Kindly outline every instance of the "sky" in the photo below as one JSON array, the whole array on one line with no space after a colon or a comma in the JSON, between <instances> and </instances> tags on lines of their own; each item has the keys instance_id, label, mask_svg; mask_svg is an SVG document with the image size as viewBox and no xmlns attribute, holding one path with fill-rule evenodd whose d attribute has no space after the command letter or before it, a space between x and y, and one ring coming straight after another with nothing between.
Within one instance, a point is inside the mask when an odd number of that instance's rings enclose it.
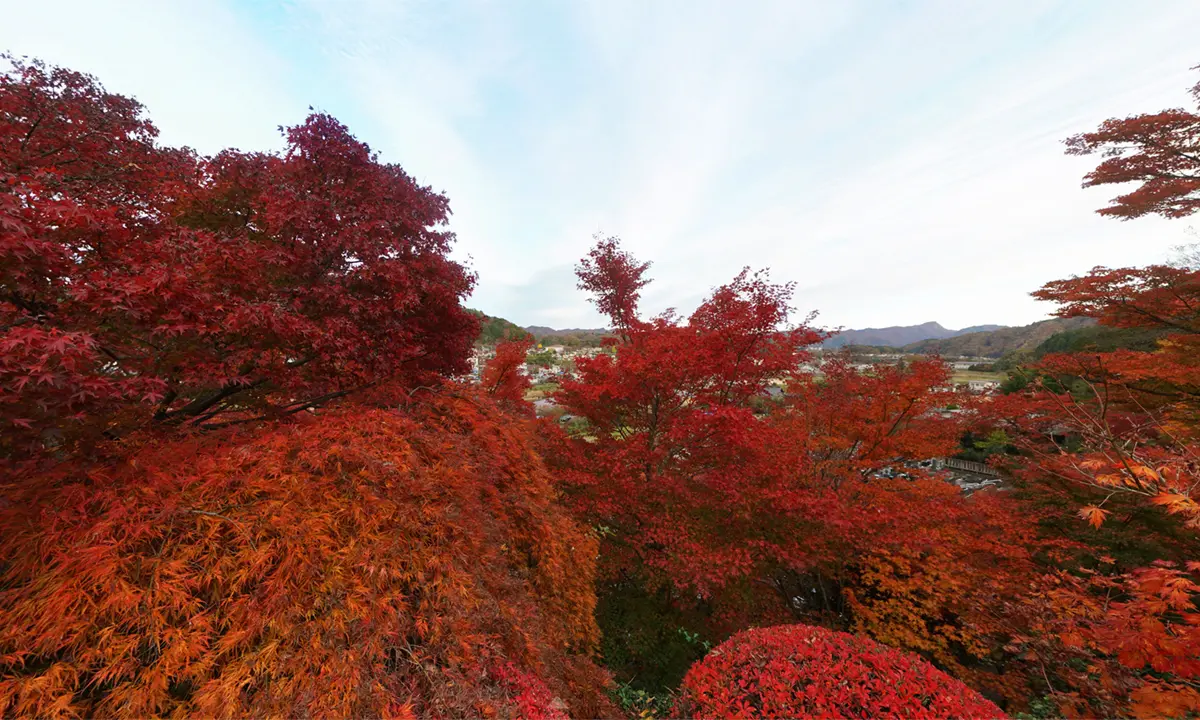
<instances>
[{"instance_id":1,"label":"sky","mask_svg":"<svg viewBox=\"0 0 1200 720\"><path fill-rule=\"evenodd\" d=\"M797 316L819 310L818 325L862 328L938 321L951 328L988 323L1019 325L1045 318L1054 308L1027 295L1045 283L1103 265L1114 267L1162 262L1176 245L1193 241L1187 221L1105 219L1094 213L1119 191L1112 187L1080 189L1081 178L1097 160L1064 156L1062 140L1112 117L1192 105L1187 90L1200 79L1199 3L1194 0L848 1L806 0L290 0L284 3L201 0L0 0L0 48L97 75L109 90L139 98L159 128L161 141L211 154L223 148L280 150L279 127L301 123L310 108L333 114L381 155L450 198L456 256L480 276L469 305L526 326L597 327L605 324L575 287L573 268L597 235L617 235L634 255L653 262L642 306L647 315L672 307L686 313L743 267L770 268L773 281L795 281Z\"/></svg>"}]
</instances>

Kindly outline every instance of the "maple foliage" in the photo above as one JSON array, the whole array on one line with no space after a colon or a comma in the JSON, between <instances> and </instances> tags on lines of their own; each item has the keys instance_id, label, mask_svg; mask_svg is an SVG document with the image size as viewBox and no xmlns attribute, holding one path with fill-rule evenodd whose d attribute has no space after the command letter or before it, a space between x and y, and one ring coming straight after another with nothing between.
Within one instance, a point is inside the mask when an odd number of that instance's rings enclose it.
<instances>
[{"instance_id":1,"label":"maple foliage","mask_svg":"<svg viewBox=\"0 0 1200 720\"><path fill-rule=\"evenodd\" d=\"M636 313L641 290L650 282L644 275L651 263L640 263L630 254L620 248L619 238L611 237L601 239L597 236L595 245L576 269L579 289L592 293L593 303L602 314L610 318L616 330L626 333L641 323Z\"/></svg>"},{"instance_id":2,"label":"maple foliage","mask_svg":"<svg viewBox=\"0 0 1200 720\"><path fill-rule=\"evenodd\" d=\"M809 346L823 336L806 324L787 326L791 288L745 272L717 290L685 321L671 313L646 321L637 317L636 308L615 303L613 312L627 317L628 340L617 344L611 353L577 361L579 378L564 381L555 399L591 425L591 436L575 439L564 451L563 474L575 506L585 519L605 525L616 562L631 562L675 584L707 593L734 579L767 573L770 566L805 567L821 560L821 548L844 548L850 534L865 539L898 515L862 499L890 485L884 480L863 481L882 469L905 461L947 454L957 442L957 423L932 412L959 397L940 389L949 378L945 365L935 359L863 374L841 359L824 363L820 380L799 370ZM581 277L619 277L623 286L642 286L640 275L627 279L628 271L645 269L609 239L580 268ZM787 394L766 417L757 417L750 406L775 381L784 381ZM619 268L605 270L605 257Z\"/></svg>"},{"instance_id":3,"label":"maple foliage","mask_svg":"<svg viewBox=\"0 0 1200 720\"><path fill-rule=\"evenodd\" d=\"M991 611L991 607L1020 596L1037 573L1032 554L1039 546L1034 525L1006 495L984 491L965 499L956 487L939 479L866 484L857 491L859 501L844 516L855 521L843 546L852 550L847 557L843 593L853 629L893 646L921 653L944 667L966 672L963 662L986 657L1003 644L1007 623Z\"/></svg>"},{"instance_id":4,"label":"maple foliage","mask_svg":"<svg viewBox=\"0 0 1200 720\"><path fill-rule=\"evenodd\" d=\"M1113 716L1131 713L1139 717L1181 717L1200 710L1200 696L1195 689L1200 660L1195 649L1200 641L1196 573L1200 568L1191 562L1185 570L1168 561L1157 561L1149 567L1121 573L1114 568L1112 558L1104 557L1099 568L1057 572L1032 586L1029 593L1010 609L1017 628L1007 649L1020 655L1043 673L1048 692L1063 714L1073 717Z\"/></svg>"},{"instance_id":5,"label":"maple foliage","mask_svg":"<svg viewBox=\"0 0 1200 720\"><path fill-rule=\"evenodd\" d=\"M555 399L590 424L586 435L561 439L547 449L577 516L602 530L601 578L606 592L626 592L642 584L649 597L665 597L676 613L700 598L698 630L716 639L761 622L821 622L852 629L895 646L918 652L1000 694L1020 701L1028 690L1023 676L992 677L969 668L1000 652L1007 639L1006 620L988 609L1014 599L1035 575L1036 528L1008 498L984 492L967 498L957 487L905 463L953 454L963 427L957 417L940 411L966 399L946 388L950 371L937 358L863 372L844 358L827 358L818 376L800 369L811 358L806 348L823 336L806 324L787 326L791 288L745 272L719 288L686 321L672 313L644 321L629 304L611 303L626 319L624 336L609 353L578 362L579 377L565 381ZM643 287L640 273L646 267L607 240L579 269L594 288L595 278L618 277L624 286ZM764 415L751 409L772 382L782 382L782 397L770 402ZM646 641L632 641L625 657ZM619 267L605 272L605 257Z\"/></svg>"},{"instance_id":6,"label":"maple foliage","mask_svg":"<svg viewBox=\"0 0 1200 720\"><path fill-rule=\"evenodd\" d=\"M210 158L156 144L156 131L136 101L109 93L88 75L5 56L10 69L0 77L0 358L0 404L5 422L0 451L17 456L103 434L111 437L145 425L212 425L293 414L393 377L417 384L439 374L462 372L478 324L459 304L474 284L474 275L446 257L454 237L441 228L449 212L446 198L416 184L399 166L383 164L332 117L316 114L286 132L286 149L279 155L226 151Z\"/></svg>"},{"instance_id":7,"label":"maple foliage","mask_svg":"<svg viewBox=\"0 0 1200 720\"><path fill-rule=\"evenodd\" d=\"M860 371L844 358L835 358L821 365L821 375L797 374L788 385L787 412L774 415L772 420L790 440L779 450L792 472L811 476L815 483L835 487L850 478L862 479L902 459L924 459L951 454L961 429L956 419L942 417L937 411L950 405L967 402L961 395L947 389L951 371L938 359L921 359L902 366L883 365L867 373Z\"/></svg>"},{"instance_id":8,"label":"maple foliage","mask_svg":"<svg viewBox=\"0 0 1200 720\"><path fill-rule=\"evenodd\" d=\"M602 694L604 675L585 656L597 640L592 582L596 542L555 506L550 477L530 446L531 425L497 409L483 393L455 387L421 394L402 411L358 407L324 412L316 419L230 435L147 445L118 464L99 466L60 465L51 476L16 477L3 486L0 599L0 714L17 716L198 714L206 716L563 716L567 708L584 717L609 712Z\"/></svg>"},{"instance_id":9,"label":"maple foliage","mask_svg":"<svg viewBox=\"0 0 1200 720\"><path fill-rule=\"evenodd\" d=\"M1023 390L995 400L985 414L995 426L1004 428L1022 454L1010 462L1015 478L1054 491L1056 481L1075 485L1088 492L1077 516L1097 531L1133 517L1121 497L1161 511L1191 533L1200 527L1200 512L1195 499L1200 408L1197 404L1196 343L1199 317L1191 304L1198 272L1164 266L1112 270L1100 267L1085 276L1051 283L1034 295L1061 304L1060 314L1090 316L1116 327L1153 328L1161 333L1156 350L1051 354L1026 371L1033 377ZM1014 610L1022 630L1013 644L1046 672L1047 688L1062 712L1080 716L1131 712L1141 716L1178 715L1200 709L1200 698L1195 693L1200 587L1184 572L1162 559L1142 568L1072 569L1039 582ZM1101 562L1113 564L1100 547Z\"/></svg>"},{"instance_id":10,"label":"maple foliage","mask_svg":"<svg viewBox=\"0 0 1200 720\"><path fill-rule=\"evenodd\" d=\"M1003 713L979 694L917 657L853 635L805 625L789 625L747 630L732 637L691 668L684 680L676 714L690 717L736 717L741 718L820 717L869 718L873 717L1000 718Z\"/></svg>"},{"instance_id":11,"label":"maple foliage","mask_svg":"<svg viewBox=\"0 0 1200 720\"><path fill-rule=\"evenodd\" d=\"M1200 270L1188 267L1154 265L1143 268L1095 268L1086 275L1048 283L1033 296L1060 305L1057 314L1064 317L1091 317L1108 326L1154 330L1159 333L1156 350L1051 355L1034 369L1040 379L1023 395L1012 399L1011 423L1023 430L1026 452L1037 458L1041 470L1114 493L1139 495L1170 513L1179 513L1190 527L1200 528L1200 506L1192 496L1200 454L1200 327ZM1169 111L1159 115L1107 121L1098 133L1081 135L1068 141L1075 152L1090 152L1104 147L1108 157L1088 177L1088 183L1123 182L1145 176L1142 188L1117 200L1121 208L1100 211L1129 218L1151 213L1177 218L1195 211L1200 182L1196 173L1200 160L1195 151L1199 117L1183 111ZM1108 517L1102 503L1081 508L1080 516L1097 527ZM1064 453L1053 439L1069 435L1078 439L1079 452ZM1200 100L1199 84L1192 92ZM1136 151L1127 156L1130 142Z\"/></svg>"},{"instance_id":12,"label":"maple foliage","mask_svg":"<svg viewBox=\"0 0 1200 720\"><path fill-rule=\"evenodd\" d=\"M598 355L579 358L552 398L580 421L570 429L534 420L524 370L530 339L501 341L475 386L446 378L462 372L479 322L460 306L476 278L449 257L448 200L377 157L332 117L316 114L286 131L282 152L200 154L161 145L141 106L80 73L7 57L0 83L0 647L0 716L218 716L561 717L613 715L607 673L591 661L600 644L596 591L614 671L651 668L670 686L709 643L730 638L688 671L676 711L704 716L1000 716L972 687L1014 711L1044 694L1067 716L1200 714L1200 566L1195 561L1200 455L1200 271L1189 267L1099 268L1034 292L1070 316L1149 333L1154 349L1051 354L1018 371L1025 383L1010 394L974 400L948 389L951 372L937 357L863 369L842 355L810 353L826 334L791 308L794 287L744 269L690 313L640 314L649 264L602 236L575 271L615 333ZM1197 115L1178 110L1119 120L1069 140L1069 153L1105 155L1085 185L1141 182L1102 214L1185 216L1198 209ZM965 493L919 461L954 455L965 430L1003 433L1004 490Z\"/></svg>"},{"instance_id":13,"label":"maple foliage","mask_svg":"<svg viewBox=\"0 0 1200 720\"><path fill-rule=\"evenodd\" d=\"M1200 528L1200 508L1194 495L1200 454L1200 271L1184 266L1156 265L1143 268L1095 268L1085 275L1048 283L1033 296L1059 305L1058 316L1094 318L1105 326L1151 332L1157 339L1154 349L1083 350L1048 355L1018 372L1017 390L981 407L981 420L1003 430L1019 454L1003 461L1007 471L1035 497L1080 500L1075 513L1090 532L1074 534L1085 541L1073 554L1091 562L1064 562L1005 607L1016 631L1008 648L1041 672L1045 690L1061 712L1075 716L1130 714L1153 717L1186 715L1200 710L1200 695L1196 693L1200 616L1200 588L1195 579L1194 545L1174 541L1163 528L1193 533ZM1141 186L1099 212L1126 219L1151 214L1180 218L1197 210L1196 115L1181 110L1106 122L1098 131L1069 139L1071 153L1103 152L1106 157L1085 180L1085 185L1140 181ZM1128 533L1159 534L1152 548L1182 556L1183 564L1161 556L1142 567L1110 556L1129 549ZM1122 530L1137 517L1138 527Z\"/></svg>"},{"instance_id":14,"label":"maple foliage","mask_svg":"<svg viewBox=\"0 0 1200 720\"><path fill-rule=\"evenodd\" d=\"M1200 507L1192 496L1200 447L1200 405L1195 399L1200 388L1200 343L1200 272L1163 265L1144 268L1094 269L1085 276L1050 283L1033 295L1059 304L1062 316L1087 316L1116 327L1151 328L1161 332L1155 351L1122 350L1048 355L1029 370L1037 376L1022 392L1010 395L992 409L997 424L1011 428L1027 454L1038 459L1037 469L1111 493L1137 495L1171 513L1179 513L1192 528L1200 528ZM1098 527L1108 515L1101 503L1080 508L1081 517ZM1078 446L1076 452L1064 452L1058 439L1070 436Z\"/></svg>"},{"instance_id":15,"label":"maple foliage","mask_svg":"<svg viewBox=\"0 0 1200 720\"><path fill-rule=\"evenodd\" d=\"M524 395L531 385L529 377L524 372L528 351L533 342L531 338L520 340L505 340L496 345L495 354L486 364L480 375L480 386L488 393L511 406L523 408L527 413L532 415L534 409L524 399Z\"/></svg>"},{"instance_id":16,"label":"maple foliage","mask_svg":"<svg viewBox=\"0 0 1200 720\"><path fill-rule=\"evenodd\" d=\"M614 539L646 565L681 585L689 584L704 592L730 575L743 573L753 561L741 533L751 532L756 509L764 499L747 489L762 484L758 471L765 463L770 429L756 419L749 403L775 378L793 372L806 347L822 336L805 325L786 327L791 286L771 284L765 274L740 273L732 282L717 289L686 321L669 312L651 320L638 319L627 288L644 286L641 273L648 265L637 263L612 240L603 240L578 270L584 285L608 277L616 286L595 289L615 325L624 328L627 340L614 347L614 352L577 360L578 378L565 380L554 398L571 413L587 420L593 436L574 440L563 473L580 514L615 531Z\"/></svg>"},{"instance_id":17,"label":"maple foliage","mask_svg":"<svg viewBox=\"0 0 1200 720\"><path fill-rule=\"evenodd\" d=\"M1154 113L1106 120L1097 130L1073 136L1066 141L1069 154L1080 155L1100 154L1104 159L1084 178L1084 187L1135 182L1140 184L1137 189L1113 199L1111 205L1098 211L1102 215L1129 219L1155 214L1170 218L1189 216L1200 209L1200 114L1182 107ZM1190 90L1192 95L1200 104L1200 82Z\"/></svg>"}]
</instances>

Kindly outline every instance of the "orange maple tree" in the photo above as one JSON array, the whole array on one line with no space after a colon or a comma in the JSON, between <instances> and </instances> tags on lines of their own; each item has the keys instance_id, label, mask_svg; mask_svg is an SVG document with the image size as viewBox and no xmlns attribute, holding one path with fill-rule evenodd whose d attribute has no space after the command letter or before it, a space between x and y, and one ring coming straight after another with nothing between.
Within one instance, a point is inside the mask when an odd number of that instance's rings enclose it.
<instances>
[{"instance_id":1,"label":"orange maple tree","mask_svg":"<svg viewBox=\"0 0 1200 720\"><path fill-rule=\"evenodd\" d=\"M494 383L493 393L447 380L463 370L479 323L460 305L475 278L447 256L454 237L443 229L448 201L377 158L332 117L315 115L288 131L281 155L226 152L207 158L160 145L138 102L108 92L86 74L5 57L10 69L0 75L0 649L0 717L13 716L593 716L610 714L605 673L589 660L598 636L593 614L596 540L560 509L513 378Z\"/></svg>"},{"instance_id":2,"label":"orange maple tree","mask_svg":"<svg viewBox=\"0 0 1200 720\"><path fill-rule=\"evenodd\" d=\"M390 716L594 716L608 712L603 674L586 656L597 640L592 582L596 542L556 506L550 476L530 448L532 427L467 387L420 393L403 411L349 407L290 425L167 443L149 443L115 464L85 467L72 463L5 482L0 510L0 556L0 714L7 716L150 716L192 714L217 717L277 715Z\"/></svg>"},{"instance_id":3,"label":"orange maple tree","mask_svg":"<svg viewBox=\"0 0 1200 720\"><path fill-rule=\"evenodd\" d=\"M1084 179L1084 187L1114 184L1140 183L1135 190L1115 198L1110 206L1099 210L1099 214L1128 219L1156 214L1168 217L1185 217L1200 210L1200 114L1182 107L1157 112L1107 120L1095 131L1075 135L1067 140L1068 153L1078 155L1101 154L1104 159ZM1200 82L1190 90L1193 97L1200 104Z\"/></svg>"},{"instance_id":4,"label":"orange maple tree","mask_svg":"<svg viewBox=\"0 0 1200 720\"><path fill-rule=\"evenodd\" d=\"M1200 530L1200 506L1196 501L1200 457L1200 270L1186 266L1158 265L1141 268L1095 268L1085 275L1048 283L1033 296L1059 304L1059 317L1091 317L1107 327L1152 332L1157 339L1153 350L1080 351L1048 355L1018 374L1023 387L987 406L986 418L995 427L1004 428L1022 456L1005 461L1018 480L1052 489L1060 481L1086 490L1088 501L1077 509L1079 517L1098 531L1113 522L1130 522L1113 516L1113 509L1130 498L1161 509L1185 530ZM1042 665L1048 689L1063 711L1078 714L1126 712L1154 716L1200 712L1200 635L1200 589L1194 557L1181 563L1163 558L1141 568L1122 567L1100 547L1093 550L1098 566L1066 567L1030 592L1016 612L1026 618L1012 646ZM1108 121L1097 131L1069 139L1069 153L1103 152L1106 157L1086 179L1085 186L1141 180L1142 185L1100 212L1126 219L1151 214L1177 218L1196 212L1197 116L1181 109L1161 113Z\"/></svg>"}]
</instances>

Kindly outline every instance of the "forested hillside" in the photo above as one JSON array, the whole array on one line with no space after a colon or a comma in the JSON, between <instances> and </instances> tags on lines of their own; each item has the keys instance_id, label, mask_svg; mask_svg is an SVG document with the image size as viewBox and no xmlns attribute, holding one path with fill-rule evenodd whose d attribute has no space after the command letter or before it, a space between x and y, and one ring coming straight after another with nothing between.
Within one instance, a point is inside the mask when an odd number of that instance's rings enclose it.
<instances>
[{"instance_id":1,"label":"forested hillside","mask_svg":"<svg viewBox=\"0 0 1200 720\"><path fill-rule=\"evenodd\" d=\"M1096 323L1092 318L1055 318L1020 327L1001 328L996 330L970 333L948 338L922 341L903 346L901 351L922 354L935 354L947 357L980 357L999 358L1007 354L1031 351L1044 341L1057 333L1078 329Z\"/></svg>"},{"instance_id":2,"label":"forested hillside","mask_svg":"<svg viewBox=\"0 0 1200 720\"><path fill-rule=\"evenodd\" d=\"M525 329L503 318L489 316L479 310L469 309L467 311L480 320L480 332L476 340L476 345L492 346L503 340L514 340L522 338L529 334Z\"/></svg>"}]
</instances>

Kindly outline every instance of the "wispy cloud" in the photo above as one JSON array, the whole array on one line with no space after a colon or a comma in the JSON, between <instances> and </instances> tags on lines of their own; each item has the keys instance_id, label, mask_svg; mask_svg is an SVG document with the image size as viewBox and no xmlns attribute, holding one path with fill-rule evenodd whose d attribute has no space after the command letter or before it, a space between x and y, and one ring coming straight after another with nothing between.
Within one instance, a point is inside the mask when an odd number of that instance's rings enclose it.
<instances>
[{"instance_id":1,"label":"wispy cloud","mask_svg":"<svg viewBox=\"0 0 1200 720\"><path fill-rule=\"evenodd\" d=\"M297 122L308 105L336 114L375 149L451 197L461 258L470 256L482 279L472 304L524 324L591 326L600 321L575 288L570 269L597 231L620 234L635 253L655 262L647 303L652 311L675 305L685 311L744 265L772 267L776 279L799 281L798 306L818 310L829 324L872 326L938 320L949 326L1036 320L1048 311L1026 296L1043 282L1100 265L1154 262L1183 239L1184 225L1148 220L1122 224L1093 215L1111 193L1078 189L1088 160L1063 157L1061 139L1111 116L1183 105L1197 58L1193 29L1200 25L1200 4L1158 1L1153 9L1114 0L1065 0L1024 3L876 3L581 0L575 3L296 0L279 5L78 2L10 5L0 32L0 46L96 73L112 88L143 99L167 140L201 149L278 147L276 125Z\"/></svg>"}]
</instances>

